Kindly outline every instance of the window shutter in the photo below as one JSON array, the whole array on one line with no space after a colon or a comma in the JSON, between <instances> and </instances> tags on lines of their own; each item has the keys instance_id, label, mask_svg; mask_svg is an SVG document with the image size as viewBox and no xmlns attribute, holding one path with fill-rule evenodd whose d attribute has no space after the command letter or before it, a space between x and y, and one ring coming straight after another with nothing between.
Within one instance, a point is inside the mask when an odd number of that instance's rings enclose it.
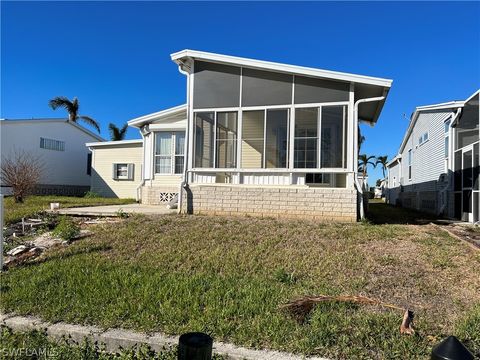
<instances>
[{"instance_id":1,"label":"window shutter","mask_svg":"<svg viewBox=\"0 0 480 360\"><path fill-rule=\"evenodd\" d=\"M112 179L117 180L117 164L113 164L112 169Z\"/></svg>"},{"instance_id":2,"label":"window shutter","mask_svg":"<svg viewBox=\"0 0 480 360\"><path fill-rule=\"evenodd\" d=\"M128 164L128 180L134 180L134 164Z\"/></svg>"}]
</instances>

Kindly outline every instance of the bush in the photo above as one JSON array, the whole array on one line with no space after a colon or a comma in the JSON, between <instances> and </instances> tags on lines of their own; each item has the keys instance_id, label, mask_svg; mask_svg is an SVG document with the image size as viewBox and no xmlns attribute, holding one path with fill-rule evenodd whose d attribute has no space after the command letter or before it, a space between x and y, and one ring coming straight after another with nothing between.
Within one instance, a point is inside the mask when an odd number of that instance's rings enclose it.
<instances>
[{"instance_id":1,"label":"bush","mask_svg":"<svg viewBox=\"0 0 480 360\"><path fill-rule=\"evenodd\" d=\"M80 233L80 229L78 225L71 219L66 216L63 216L60 220L58 224L55 228L52 233L55 237L59 237L64 240L69 241L73 239L79 235Z\"/></svg>"}]
</instances>

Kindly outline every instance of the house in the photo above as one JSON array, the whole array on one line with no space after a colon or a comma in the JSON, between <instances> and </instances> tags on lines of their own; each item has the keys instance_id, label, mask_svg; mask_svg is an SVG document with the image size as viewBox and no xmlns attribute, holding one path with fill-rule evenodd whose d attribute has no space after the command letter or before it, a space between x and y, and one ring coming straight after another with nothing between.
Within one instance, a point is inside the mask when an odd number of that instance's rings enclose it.
<instances>
[{"instance_id":1,"label":"house","mask_svg":"<svg viewBox=\"0 0 480 360\"><path fill-rule=\"evenodd\" d=\"M388 163L388 181L387 202L393 204L428 212L445 217L471 222L479 222L479 147L480 129L479 90L464 101L455 101L433 105L417 107L411 118L410 123L397 155Z\"/></svg>"},{"instance_id":2,"label":"house","mask_svg":"<svg viewBox=\"0 0 480 360\"><path fill-rule=\"evenodd\" d=\"M85 142L104 141L100 136L67 119L0 119L1 147L1 158L13 157L16 152L27 152L39 157L43 167L43 173L34 193L41 194L74 195L81 196L90 189L90 152L85 146ZM8 193L8 189L2 183L2 193Z\"/></svg>"},{"instance_id":3,"label":"house","mask_svg":"<svg viewBox=\"0 0 480 360\"><path fill-rule=\"evenodd\" d=\"M250 214L260 216L284 216L355 221L362 215L363 204L360 200L362 191L357 175L358 121L364 121L374 125L378 119L391 85L392 80L189 50L183 50L170 56L187 79L187 104L130 120L129 125L139 129L143 143L143 171L138 193L142 203L157 204L168 202L179 193L179 211L194 213L223 214ZM131 188L137 187L136 181L130 181ZM125 164L119 157L115 162ZM115 164L111 158L112 172Z\"/></svg>"}]
</instances>

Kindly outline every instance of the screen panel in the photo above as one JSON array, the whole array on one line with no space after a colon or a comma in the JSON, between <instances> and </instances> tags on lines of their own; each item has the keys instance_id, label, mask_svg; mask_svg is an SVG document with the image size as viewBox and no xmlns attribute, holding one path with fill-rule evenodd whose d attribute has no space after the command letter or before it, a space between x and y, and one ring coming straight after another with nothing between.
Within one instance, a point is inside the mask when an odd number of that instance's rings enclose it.
<instances>
[{"instance_id":1,"label":"screen panel","mask_svg":"<svg viewBox=\"0 0 480 360\"><path fill-rule=\"evenodd\" d=\"M264 71L253 69L243 68L242 89L242 106L259 106L292 104L292 88L293 76L287 74Z\"/></svg>"},{"instance_id":2,"label":"screen panel","mask_svg":"<svg viewBox=\"0 0 480 360\"><path fill-rule=\"evenodd\" d=\"M194 68L194 73L193 106L195 109L208 108L231 107L238 107L240 94L240 68L226 65L199 61L195 61Z\"/></svg>"},{"instance_id":3,"label":"screen panel","mask_svg":"<svg viewBox=\"0 0 480 360\"><path fill-rule=\"evenodd\" d=\"M313 78L296 76L295 79L295 104L314 103L349 101L349 84L345 83Z\"/></svg>"}]
</instances>

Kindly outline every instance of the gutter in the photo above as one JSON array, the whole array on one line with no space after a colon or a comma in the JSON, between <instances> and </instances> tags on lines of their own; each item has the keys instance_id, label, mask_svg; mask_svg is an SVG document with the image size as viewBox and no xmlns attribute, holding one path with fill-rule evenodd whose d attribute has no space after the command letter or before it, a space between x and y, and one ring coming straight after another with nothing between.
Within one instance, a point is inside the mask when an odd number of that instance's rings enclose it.
<instances>
[{"instance_id":1,"label":"gutter","mask_svg":"<svg viewBox=\"0 0 480 360\"><path fill-rule=\"evenodd\" d=\"M183 173L182 176L182 180L179 186L178 199L177 214L181 214L182 210L183 202L183 190L185 190L188 185L188 174L189 152L190 126L190 86L191 88L190 79L190 74L187 65L183 62L178 63L178 68L179 72L187 77L187 102L186 106L187 112L187 120L185 138L184 163Z\"/></svg>"},{"instance_id":2,"label":"gutter","mask_svg":"<svg viewBox=\"0 0 480 360\"><path fill-rule=\"evenodd\" d=\"M358 175L358 125L359 121L358 116L358 109L359 105L363 103L380 101L385 100L386 96L381 96L379 97L367 98L356 100L354 107L354 146L355 151L354 156L354 180L357 190L361 196L360 207L360 218L362 221L365 217L365 212L363 198L363 189L359 182Z\"/></svg>"}]
</instances>

